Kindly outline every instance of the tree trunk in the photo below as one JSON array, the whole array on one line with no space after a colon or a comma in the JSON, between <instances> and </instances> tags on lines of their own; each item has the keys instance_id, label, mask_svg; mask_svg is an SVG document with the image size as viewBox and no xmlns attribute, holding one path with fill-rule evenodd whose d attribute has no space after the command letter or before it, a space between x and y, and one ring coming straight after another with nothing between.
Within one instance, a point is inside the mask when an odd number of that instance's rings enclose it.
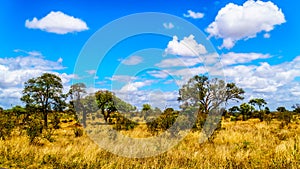
<instances>
[{"instance_id":1,"label":"tree trunk","mask_svg":"<svg viewBox=\"0 0 300 169\"><path fill-rule=\"evenodd\" d=\"M83 120L82 118L83 127L86 127L86 121L87 113L84 107L83 110Z\"/></svg>"},{"instance_id":2,"label":"tree trunk","mask_svg":"<svg viewBox=\"0 0 300 169\"><path fill-rule=\"evenodd\" d=\"M105 122L107 123L108 116L106 115L108 114L106 114L104 109L101 109L101 113L104 117Z\"/></svg>"},{"instance_id":3,"label":"tree trunk","mask_svg":"<svg viewBox=\"0 0 300 169\"><path fill-rule=\"evenodd\" d=\"M47 118L48 113L46 112L44 112L44 125L46 129L48 126L47 122L48 116Z\"/></svg>"}]
</instances>

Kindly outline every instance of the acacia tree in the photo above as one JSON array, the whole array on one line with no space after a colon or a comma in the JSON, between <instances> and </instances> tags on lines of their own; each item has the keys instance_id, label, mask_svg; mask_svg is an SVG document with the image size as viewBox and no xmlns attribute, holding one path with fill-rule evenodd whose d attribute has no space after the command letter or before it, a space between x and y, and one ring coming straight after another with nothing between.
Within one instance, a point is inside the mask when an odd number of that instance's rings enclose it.
<instances>
[{"instance_id":1,"label":"acacia tree","mask_svg":"<svg viewBox=\"0 0 300 169\"><path fill-rule=\"evenodd\" d=\"M254 109L255 108L251 105L247 103L242 103L239 108L240 113L243 115L243 121L245 121L251 116L252 112Z\"/></svg>"},{"instance_id":2,"label":"acacia tree","mask_svg":"<svg viewBox=\"0 0 300 169\"><path fill-rule=\"evenodd\" d=\"M178 101L182 102L181 108L194 107L198 107L198 113L208 114L213 107L218 107L221 103L226 103L230 100L234 100L238 101L243 99L244 90L242 88L238 88L234 83L226 83L222 80L215 79L209 80L207 76L202 75L202 76L197 75L192 78L185 84L182 87L179 91Z\"/></svg>"},{"instance_id":3,"label":"acacia tree","mask_svg":"<svg viewBox=\"0 0 300 169\"><path fill-rule=\"evenodd\" d=\"M48 123L48 114L54 110L62 110L66 104L65 105L65 100L66 96L62 93L63 86L60 77L57 76L53 74L47 73L45 73L39 77L29 79L26 83L25 81L25 86L23 92L23 96L21 97L21 101L23 101L29 109L42 114L44 122L44 125L47 129Z\"/></svg>"},{"instance_id":4,"label":"acacia tree","mask_svg":"<svg viewBox=\"0 0 300 169\"><path fill-rule=\"evenodd\" d=\"M264 99L260 98L254 98L256 99L252 99L249 101L249 105L250 104L254 106L256 106L256 104L261 112L262 109L261 108L265 106L267 103Z\"/></svg>"}]
</instances>

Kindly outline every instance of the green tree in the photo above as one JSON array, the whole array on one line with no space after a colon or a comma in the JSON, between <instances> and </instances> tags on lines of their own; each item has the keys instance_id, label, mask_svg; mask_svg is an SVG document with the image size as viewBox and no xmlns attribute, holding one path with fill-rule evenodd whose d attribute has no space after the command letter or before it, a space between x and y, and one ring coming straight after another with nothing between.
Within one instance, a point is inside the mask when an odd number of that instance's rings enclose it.
<instances>
[{"instance_id":1,"label":"green tree","mask_svg":"<svg viewBox=\"0 0 300 169\"><path fill-rule=\"evenodd\" d=\"M48 128L48 114L54 110L63 110L66 104L65 101L66 96L62 93L63 86L60 77L57 76L53 74L47 73L45 73L39 77L35 78L32 78L25 82L25 86L23 92L23 96L21 97L21 101L23 101L30 110L35 110L35 112L41 112L43 117L44 123L44 127Z\"/></svg>"},{"instance_id":2,"label":"green tree","mask_svg":"<svg viewBox=\"0 0 300 169\"><path fill-rule=\"evenodd\" d=\"M234 106L230 108L229 107L228 111L233 114L240 112L240 110L238 106Z\"/></svg>"},{"instance_id":3,"label":"green tree","mask_svg":"<svg viewBox=\"0 0 300 169\"><path fill-rule=\"evenodd\" d=\"M178 100L182 103L181 108L194 107L198 107L198 113L203 113L208 114L210 110L214 107L218 107L221 103L226 103L230 100L234 100L238 101L244 99L243 95L245 91L241 88L239 88L233 83L226 83L222 80L215 79L209 80L205 75L199 76L197 75L192 78L185 84L182 87L179 91L179 95Z\"/></svg>"},{"instance_id":4,"label":"green tree","mask_svg":"<svg viewBox=\"0 0 300 169\"><path fill-rule=\"evenodd\" d=\"M81 112L83 113L82 120L83 126L86 127L86 120L87 112L85 107L82 103L81 99L82 99L84 94L86 94L86 85L83 83L76 83L72 85L71 86L69 91L69 95L71 98L71 104L73 108L74 108L76 112Z\"/></svg>"},{"instance_id":5,"label":"green tree","mask_svg":"<svg viewBox=\"0 0 300 169\"><path fill-rule=\"evenodd\" d=\"M251 105L247 103L242 103L239 108L240 112L243 116L243 121L245 121L249 118L250 118L252 113L254 109L255 108Z\"/></svg>"},{"instance_id":6,"label":"green tree","mask_svg":"<svg viewBox=\"0 0 300 169\"><path fill-rule=\"evenodd\" d=\"M282 113L287 111L285 107L281 106L282 107L279 107L276 109L277 111Z\"/></svg>"},{"instance_id":7,"label":"green tree","mask_svg":"<svg viewBox=\"0 0 300 169\"><path fill-rule=\"evenodd\" d=\"M291 107L295 110L292 110L297 113L300 113L300 104L296 104Z\"/></svg>"},{"instance_id":8,"label":"green tree","mask_svg":"<svg viewBox=\"0 0 300 169\"><path fill-rule=\"evenodd\" d=\"M267 103L264 99L260 98L254 98L256 99L252 99L249 101L249 105L250 104L254 106L256 106L257 105L259 109L260 112L262 110L262 106L263 108Z\"/></svg>"},{"instance_id":9,"label":"green tree","mask_svg":"<svg viewBox=\"0 0 300 169\"><path fill-rule=\"evenodd\" d=\"M95 93L96 100L98 105L98 107L101 111L101 113L104 117L104 119L107 123L109 118L111 113L116 110L116 107L114 105L114 94L111 92L107 90L100 90Z\"/></svg>"}]
</instances>

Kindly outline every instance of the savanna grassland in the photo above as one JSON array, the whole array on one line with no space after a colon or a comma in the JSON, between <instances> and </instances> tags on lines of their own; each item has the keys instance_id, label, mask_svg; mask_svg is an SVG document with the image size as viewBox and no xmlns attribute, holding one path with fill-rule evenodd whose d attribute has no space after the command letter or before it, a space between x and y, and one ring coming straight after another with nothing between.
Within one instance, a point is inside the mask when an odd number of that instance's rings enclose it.
<instances>
[{"instance_id":1,"label":"savanna grassland","mask_svg":"<svg viewBox=\"0 0 300 169\"><path fill-rule=\"evenodd\" d=\"M181 142L170 150L157 156L146 158L127 158L118 156L99 148L85 133L75 136L75 132L78 128L72 120L64 120L60 124L60 129L55 130L52 134L53 141L51 142L46 139L40 139L34 144L30 143L27 135L22 133L17 128L12 132L11 137L5 140L0 140L0 166L6 168L298 168L300 165L300 129L299 125L300 121L296 116L292 122L284 126L277 120L272 120L268 122L262 122L258 119L250 119L247 121L237 121L233 122L228 119L222 120L222 127L211 141L199 144L200 131L192 132ZM121 132L132 137L145 137L150 136L146 129L146 125L140 125L132 130Z\"/></svg>"}]
</instances>

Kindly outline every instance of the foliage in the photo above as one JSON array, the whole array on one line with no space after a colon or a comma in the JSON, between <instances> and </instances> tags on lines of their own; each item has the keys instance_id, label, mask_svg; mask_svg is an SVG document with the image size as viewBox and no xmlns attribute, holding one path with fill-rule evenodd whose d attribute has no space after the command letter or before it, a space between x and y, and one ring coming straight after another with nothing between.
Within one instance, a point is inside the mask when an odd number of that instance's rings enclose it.
<instances>
[{"instance_id":1,"label":"foliage","mask_svg":"<svg viewBox=\"0 0 300 169\"><path fill-rule=\"evenodd\" d=\"M135 122L130 120L120 113L119 112L116 112L112 113L110 117L108 119L108 123L113 125L113 128L116 130L130 130L135 128L135 127L139 124Z\"/></svg>"},{"instance_id":2,"label":"foliage","mask_svg":"<svg viewBox=\"0 0 300 169\"><path fill-rule=\"evenodd\" d=\"M65 101L65 96L62 92L63 87L61 79L57 76L53 74L45 73L41 76L36 78L32 78L25 82L25 86L23 91L23 95L21 99L26 105L27 108L31 110L34 108L35 112L42 113L44 122L44 126L47 127L48 125L48 114L54 110L58 111L62 111L66 104Z\"/></svg>"},{"instance_id":3,"label":"foliage","mask_svg":"<svg viewBox=\"0 0 300 169\"><path fill-rule=\"evenodd\" d=\"M243 116L243 121L245 121L251 117L252 115L252 111L253 113L254 108L253 106L247 103L242 103L239 108L240 112Z\"/></svg>"},{"instance_id":4,"label":"foliage","mask_svg":"<svg viewBox=\"0 0 300 169\"><path fill-rule=\"evenodd\" d=\"M238 87L233 83L226 83L222 80L214 79L210 80L205 76L199 76L197 75L192 78L185 84L183 86L179 91L179 95L178 100L182 103L181 108L185 109L187 107L198 107L198 113L203 113L208 114L211 109L215 107L219 107L221 103L226 103L230 100L234 100L238 101L243 99L242 94L244 94L244 90Z\"/></svg>"},{"instance_id":5,"label":"foliage","mask_svg":"<svg viewBox=\"0 0 300 169\"><path fill-rule=\"evenodd\" d=\"M264 99L260 98L254 98L256 99L252 99L249 101L249 105L250 104L254 106L258 105L256 106L258 106L260 111L263 110L261 108L265 106L267 103Z\"/></svg>"},{"instance_id":6,"label":"foliage","mask_svg":"<svg viewBox=\"0 0 300 169\"><path fill-rule=\"evenodd\" d=\"M77 127L76 126L73 130L75 137L79 137L83 136L83 132L84 133L82 128Z\"/></svg>"},{"instance_id":7,"label":"foliage","mask_svg":"<svg viewBox=\"0 0 300 169\"><path fill-rule=\"evenodd\" d=\"M125 112L127 113L136 109L136 108L128 103L127 103L116 96L111 92L107 90L100 90L95 93L96 100L98 105L98 107L101 111L101 113L104 117L104 119L107 123L108 122L108 118L112 115L110 114L117 111L121 112Z\"/></svg>"},{"instance_id":8,"label":"foliage","mask_svg":"<svg viewBox=\"0 0 300 169\"><path fill-rule=\"evenodd\" d=\"M300 104L296 104L291 107L295 110L292 110L296 113L299 113L300 115Z\"/></svg>"},{"instance_id":9,"label":"foliage","mask_svg":"<svg viewBox=\"0 0 300 169\"><path fill-rule=\"evenodd\" d=\"M148 131L154 135L158 134L160 131L164 131L168 129L173 125L177 118L179 113L178 111L174 111L174 109L172 108L168 108L164 110L164 111L159 117L152 121L150 121L146 123L147 125Z\"/></svg>"},{"instance_id":10,"label":"foliage","mask_svg":"<svg viewBox=\"0 0 300 169\"><path fill-rule=\"evenodd\" d=\"M3 111L0 111L0 139L8 139L6 138L10 137L12 131L15 126L16 122L16 120L14 116L9 112L5 111L1 110Z\"/></svg>"},{"instance_id":11,"label":"foliage","mask_svg":"<svg viewBox=\"0 0 300 169\"><path fill-rule=\"evenodd\" d=\"M29 137L30 143L36 143L37 139L42 136L43 128L44 128L42 123L40 119L36 118L32 118L28 123L28 128L27 126L26 132Z\"/></svg>"},{"instance_id":12,"label":"foliage","mask_svg":"<svg viewBox=\"0 0 300 169\"><path fill-rule=\"evenodd\" d=\"M276 110L279 112L286 112L287 111L285 107L278 107Z\"/></svg>"}]
</instances>

